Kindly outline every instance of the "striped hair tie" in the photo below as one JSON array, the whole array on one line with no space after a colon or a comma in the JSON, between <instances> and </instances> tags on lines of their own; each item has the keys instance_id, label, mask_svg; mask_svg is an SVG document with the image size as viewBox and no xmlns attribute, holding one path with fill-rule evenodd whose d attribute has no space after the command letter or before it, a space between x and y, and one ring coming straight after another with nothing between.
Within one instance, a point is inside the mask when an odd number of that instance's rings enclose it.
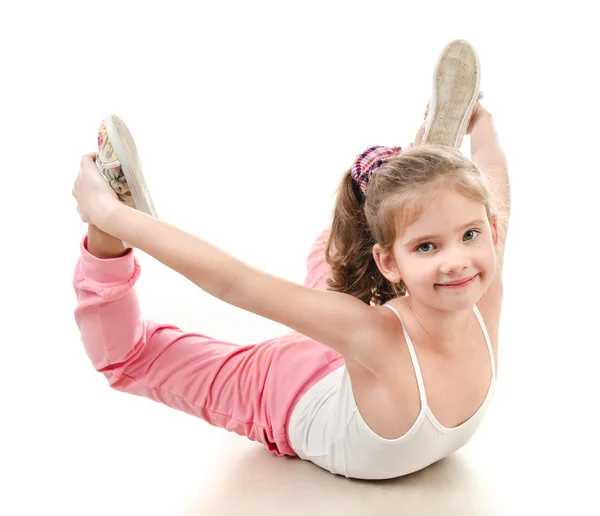
<instances>
[{"instance_id":1,"label":"striped hair tie","mask_svg":"<svg viewBox=\"0 0 600 516\"><path fill-rule=\"evenodd\" d=\"M373 173L389 159L399 153L403 149L399 146L393 147L377 146L373 146L368 148L356 158L351 169L351 175L353 180L357 184L364 195Z\"/></svg>"}]
</instances>

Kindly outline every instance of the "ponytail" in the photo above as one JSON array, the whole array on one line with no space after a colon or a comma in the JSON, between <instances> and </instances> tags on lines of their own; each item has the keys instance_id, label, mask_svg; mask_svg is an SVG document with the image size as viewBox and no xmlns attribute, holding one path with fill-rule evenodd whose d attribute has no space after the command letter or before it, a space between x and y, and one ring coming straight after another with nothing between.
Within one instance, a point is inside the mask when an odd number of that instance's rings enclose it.
<instances>
[{"instance_id":1,"label":"ponytail","mask_svg":"<svg viewBox=\"0 0 600 516\"><path fill-rule=\"evenodd\" d=\"M326 249L327 262L331 267L331 277L328 281L329 290L350 294L367 304L382 304L391 298L403 295L401 290L386 279L379 270L374 260L372 251L375 242L365 214L365 198L357 184L353 180L349 169L344 175L339 189L334 211L331 230Z\"/></svg>"}]
</instances>

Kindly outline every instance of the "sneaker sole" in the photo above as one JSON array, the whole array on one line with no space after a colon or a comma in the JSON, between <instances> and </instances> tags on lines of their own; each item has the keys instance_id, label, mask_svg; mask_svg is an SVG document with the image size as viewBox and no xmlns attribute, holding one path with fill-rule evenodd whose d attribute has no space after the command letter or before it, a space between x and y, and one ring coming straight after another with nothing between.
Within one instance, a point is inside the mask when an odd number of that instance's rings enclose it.
<instances>
[{"instance_id":1,"label":"sneaker sole","mask_svg":"<svg viewBox=\"0 0 600 516\"><path fill-rule=\"evenodd\" d=\"M125 123L117 115L109 115L103 121L110 143L111 143L130 191L133 202L135 208L152 216L158 218L157 213L147 187L143 173L141 163L136 145L132 135Z\"/></svg>"},{"instance_id":2,"label":"sneaker sole","mask_svg":"<svg viewBox=\"0 0 600 516\"><path fill-rule=\"evenodd\" d=\"M433 90L425 132L423 138L423 144L435 144L459 149L466 132L472 111L478 99L480 80L480 69L478 56L472 45L463 40L455 40L448 44L439 56L434 75Z\"/></svg>"}]
</instances>

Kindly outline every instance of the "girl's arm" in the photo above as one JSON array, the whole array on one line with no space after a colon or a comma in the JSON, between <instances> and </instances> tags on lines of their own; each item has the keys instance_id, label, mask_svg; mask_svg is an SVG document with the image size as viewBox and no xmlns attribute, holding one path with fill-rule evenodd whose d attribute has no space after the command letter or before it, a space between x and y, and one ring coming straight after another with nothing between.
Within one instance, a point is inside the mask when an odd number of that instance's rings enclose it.
<instances>
[{"instance_id":1,"label":"girl's arm","mask_svg":"<svg viewBox=\"0 0 600 516\"><path fill-rule=\"evenodd\" d=\"M471 159L489 179L499 213L498 228L498 246L499 254L498 275L501 275L505 244L511 205L511 195L508 168L506 157L500 145L491 114L480 105L471 122L472 127L470 134Z\"/></svg>"},{"instance_id":2,"label":"girl's arm","mask_svg":"<svg viewBox=\"0 0 600 516\"><path fill-rule=\"evenodd\" d=\"M510 191L507 160L499 142L498 136L495 129L493 119L491 114L480 105L473 120L470 140L471 158L490 178L493 184L504 200L510 202Z\"/></svg>"},{"instance_id":3,"label":"girl's arm","mask_svg":"<svg viewBox=\"0 0 600 516\"><path fill-rule=\"evenodd\" d=\"M340 352L347 359L352 359L368 368L373 352L370 336L380 318L379 312L352 296L336 292L312 289L253 268L205 241L158 219L119 203L114 203L95 224L103 231L143 251L187 278L208 293L227 303L282 324Z\"/></svg>"}]
</instances>

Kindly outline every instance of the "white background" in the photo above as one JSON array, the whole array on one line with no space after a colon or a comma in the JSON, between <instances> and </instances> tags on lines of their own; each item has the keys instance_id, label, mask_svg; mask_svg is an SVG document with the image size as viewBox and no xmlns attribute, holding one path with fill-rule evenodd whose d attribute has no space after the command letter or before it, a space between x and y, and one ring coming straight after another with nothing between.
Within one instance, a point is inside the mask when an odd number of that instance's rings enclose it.
<instances>
[{"instance_id":1,"label":"white background","mask_svg":"<svg viewBox=\"0 0 600 516\"><path fill-rule=\"evenodd\" d=\"M264 514L330 514L347 503L346 514L395 514L403 506L418 514L527 514L549 512L595 513L599 458L598 315L599 130L598 27L587 2L440 2L269 2L259 0L218 2L5 2L0 9L0 192L2 279L0 404L0 514L236 514L260 510ZM338 479L309 464L271 456L258 445L153 402L111 391L102 375L94 372L80 342L73 315L76 301L71 282L84 228L70 194L82 154L95 151L98 124L109 112L120 115L134 134L159 217L196 234L256 267L302 283L307 251L330 217L337 183L356 155L371 144L404 145L414 137L430 96L433 67L442 48L454 38L465 38L476 47L482 64L483 104L493 113L510 168L513 204L506 255L499 380L495 403L474 441L450 460L404 482L373 485ZM138 287L144 316L242 344L274 337L287 329L216 300L148 256L136 251L143 268Z\"/></svg>"}]
</instances>

